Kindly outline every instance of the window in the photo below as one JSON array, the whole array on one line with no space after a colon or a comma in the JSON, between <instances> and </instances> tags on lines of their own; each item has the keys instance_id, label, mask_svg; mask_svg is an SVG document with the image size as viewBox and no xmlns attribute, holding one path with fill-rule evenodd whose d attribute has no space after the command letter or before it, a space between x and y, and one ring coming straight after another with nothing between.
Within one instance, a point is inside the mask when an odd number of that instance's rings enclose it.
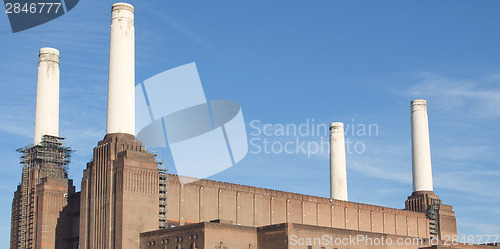
<instances>
[{"instance_id":1,"label":"window","mask_svg":"<svg viewBox=\"0 0 500 249\"><path fill-rule=\"evenodd\" d=\"M198 234L195 234L195 239L198 239Z\"/></svg>"},{"instance_id":2,"label":"window","mask_svg":"<svg viewBox=\"0 0 500 249\"><path fill-rule=\"evenodd\" d=\"M312 246L308 246L308 249L312 249Z\"/></svg>"}]
</instances>

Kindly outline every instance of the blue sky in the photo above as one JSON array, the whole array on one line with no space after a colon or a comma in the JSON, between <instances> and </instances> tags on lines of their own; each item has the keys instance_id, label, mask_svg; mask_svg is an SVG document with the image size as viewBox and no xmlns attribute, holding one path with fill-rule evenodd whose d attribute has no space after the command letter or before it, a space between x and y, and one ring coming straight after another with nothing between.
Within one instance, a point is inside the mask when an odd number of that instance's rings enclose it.
<instances>
[{"instance_id":1,"label":"blue sky","mask_svg":"<svg viewBox=\"0 0 500 249\"><path fill-rule=\"evenodd\" d=\"M130 1L136 7L136 83L165 70L196 61L207 99L231 99L241 105L249 134L257 130L249 125L252 120L260 120L260 125L292 124L299 125L308 121L317 124L339 121L359 125L377 124L378 133L369 135L347 134L349 141L365 145L362 153L347 154L349 200L359 202L401 208L411 191L410 100L424 97L428 102L435 191L445 203L453 205L457 217L459 233L469 235L500 234L499 152L500 98L500 35L498 31L500 2L496 1L256 1L227 1ZM60 133L75 151L69 173L78 189L85 164L91 159L92 148L105 136L106 101L111 1L82 0L70 13L43 25L15 34L11 32L6 14L0 14L0 85L0 135L2 139L0 150L0 247L7 247L9 239L11 202L14 191L21 178L18 153L14 150L33 142L38 48L46 46L58 48L61 54L61 86ZM319 152L312 155L301 153L251 153L234 167L215 175L212 179L327 197L329 193L328 154ZM326 134L303 136L258 136L274 144L292 141L320 141ZM168 162L171 172L175 171Z\"/></svg>"}]
</instances>

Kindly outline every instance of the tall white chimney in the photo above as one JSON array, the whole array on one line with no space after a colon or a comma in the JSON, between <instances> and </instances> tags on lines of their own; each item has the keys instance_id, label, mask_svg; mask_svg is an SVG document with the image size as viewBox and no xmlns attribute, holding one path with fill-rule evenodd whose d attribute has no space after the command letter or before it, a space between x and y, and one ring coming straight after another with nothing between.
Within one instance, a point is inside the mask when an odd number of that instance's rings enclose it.
<instances>
[{"instance_id":1,"label":"tall white chimney","mask_svg":"<svg viewBox=\"0 0 500 249\"><path fill-rule=\"evenodd\" d=\"M39 59L37 85L36 109L35 120L34 145L38 145L41 143L43 135L47 135L58 136L59 130L59 77L60 73L59 66L59 51L55 48L41 48L39 52Z\"/></svg>"},{"instance_id":2,"label":"tall white chimney","mask_svg":"<svg viewBox=\"0 0 500 249\"><path fill-rule=\"evenodd\" d=\"M135 50L134 7L127 3L115 3L112 7L112 15L110 37L110 49L108 90L107 123L107 134L116 133L125 133L135 135L135 100L134 96L135 76Z\"/></svg>"},{"instance_id":3,"label":"tall white chimney","mask_svg":"<svg viewBox=\"0 0 500 249\"><path fill-rule=\"evenodd\" d=\"M345 147L344 128L344 124L340 122L330 123L330 176L331 198L334 199L347 201L348 197L347 190L346 161Z\"/></svg>"},{"instance_id":4,"label":"tall white chimney","mask_svg":"<svg viewBox=\"0 0 500 249\"><path fill-rule=\"evenodd\" d=\"M427 191L433 191L433 186L431 162L430 148L427 105L425 100L418 99L411 102L411 125L412 147L413 192Z\"/></svg>"}]
</instances>

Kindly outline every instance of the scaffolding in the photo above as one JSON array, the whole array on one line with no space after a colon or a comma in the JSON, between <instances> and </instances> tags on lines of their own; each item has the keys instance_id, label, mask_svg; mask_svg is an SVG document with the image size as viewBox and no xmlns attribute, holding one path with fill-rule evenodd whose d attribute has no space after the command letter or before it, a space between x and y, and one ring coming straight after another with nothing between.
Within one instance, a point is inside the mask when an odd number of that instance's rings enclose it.
<instances>
[{"instance_id":1,"label":"scaffolding","mask_svg":"<svg viewBox=\"0 0 500 249\"><path fill-rule=\"evenodd\" d=\"M22 153L21 159L21 163L23 166L23 173L25 169L29 171L37 170L37 184L42 178L47 177L61 179L67 179L67 165L69 164L72 151L67 147L64 146L64 138L48 135L44 135L40 144L19 149L16 151Z\"/></svg>"},{"instance_id":2,"label":"scaffolding","mask_svg":"<svg viewBox=\"0 0 500 249\"><path fill-rule=\"evenodd\" d=\"M19 240L18 248L25 249L32 248L34 243L33 233L35 228L34 219L35 204L34 197L36 190L36 185L40 183L42 179L46 177L60 179L67 179L67 172L72 150L64 146L64 138L55 136L44 135L40 144L25 147L17 150L21 154L22 176L20 199Z\"/></svg>"},{"instance_id":3,"label":"scaffolding","mask_svg":"<svg viewBox=\"0 0 500 249\"><path fill-rule=\"evenodd\" d=\"M164 165L162 160L158 158L159 150L154 149L150 147L146 152L153 154L158 165L158 176L159 180L158 184L159 192L159 208L158 212L159 216L159 229L167 229L167 188L168 176L167 171L168 173L167 167Z\"/></svg>"},{"instance_id":4,"label":"scaffolding","mask_svg":"<svg viewBox=\"0 0 500 249\"><path fill-rule=\"evenodd\" d=\"M439 202L434 202L436 203L431 204L428 209L427 212L427 216L429 220L430 237L433 238L437 238L439 234L439 217L438 217L440 205Z\"/></svg>"},{"instance_id":5,"label":"scaffolding","mask_svg":"<svg viewBox=\"0 0 500 249\"><path fill-rule=\"evenodd\" d=\"M167 170L165 166L160 162L159 163L158 171L159 173L159 229L163 229L167 228L166 216L167 214L167 183L168 179Z\"/></svg>"}]
</instances>

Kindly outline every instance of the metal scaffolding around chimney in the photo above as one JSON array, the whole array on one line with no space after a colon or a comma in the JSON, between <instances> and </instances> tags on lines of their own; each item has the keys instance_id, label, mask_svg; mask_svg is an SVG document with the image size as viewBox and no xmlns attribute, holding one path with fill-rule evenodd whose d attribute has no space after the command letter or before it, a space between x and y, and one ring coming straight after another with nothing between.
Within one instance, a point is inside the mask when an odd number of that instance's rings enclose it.
<instances>
[{"instance_id":1,"label":"metal scaffolding around chimney","mask_svg":"<svg viewBox=\"0 0 500 249\"><path fill-rule=\"evenodd\" d=\"M72 151L67 147L64 146L64 138L55 136L44 135L40 144L25 147L17 150L21 154L21 164L23 168L22 176L20 202L19 233L18 248L25 249L33 248L34 242L34 231L35 227L34 220L36 216L36 205L35 201L36 185L45 177L61 179L67 179L67 171Z\"/></svg>"},{"instance_id":2,"label":"metal scaffolding around chimney","mask_svg":"<svg viewBox=\"0 0 500 249\"><path fill-rule=\"evenodd\" d=\"M166 167L164 166L162 162L158 162L159 182L159 229L163 229L167 228L166 216L167 214L167 186L168 176Z\"/></svg>"}]
</instances>

